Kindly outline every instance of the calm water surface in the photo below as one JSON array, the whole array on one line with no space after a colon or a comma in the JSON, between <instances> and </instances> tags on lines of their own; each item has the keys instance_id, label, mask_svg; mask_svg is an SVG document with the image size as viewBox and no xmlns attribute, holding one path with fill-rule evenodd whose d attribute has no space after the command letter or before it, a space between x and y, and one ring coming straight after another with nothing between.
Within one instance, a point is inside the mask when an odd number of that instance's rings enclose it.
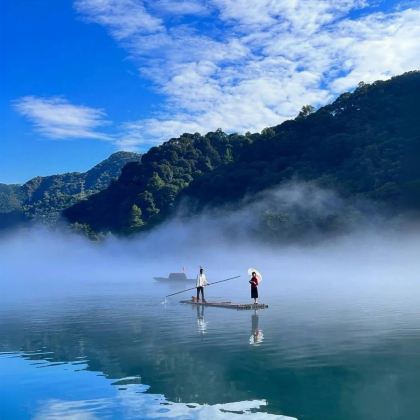
<instances>
[{"instance_id":1,"label":"calm water surface","mask_svg":"<svg viewBox=\"0 0 420 420\"><path fill-rule=\"evenodd\" d=\"M0 419L120 418L135 419L194 419L243 418L268 419L286 417L315 420L420 419L420 284L378 282L343 285L339 283L294 281L275 290L263 283L261 290L270 309L257 311L240 311L215 308L196 308L177 302L190 294L177 296L162 305L162 296L176 289L150 282L146 288L131 284L107 285L77 290L65 297L58 294L34 299L1 297L0 323ZM233 298L232 288L227 285L207 291L213 297ZM236 300L248 300L248 289L236 296Z\"/></svg>"}]
</instances>

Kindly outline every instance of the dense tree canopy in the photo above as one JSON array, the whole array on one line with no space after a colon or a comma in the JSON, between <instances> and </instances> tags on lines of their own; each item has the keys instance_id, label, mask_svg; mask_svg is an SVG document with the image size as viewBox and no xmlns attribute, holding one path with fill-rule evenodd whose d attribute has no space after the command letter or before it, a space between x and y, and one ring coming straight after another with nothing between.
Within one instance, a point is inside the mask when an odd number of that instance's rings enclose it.
<instances>
[{"instance_id":1,"label":"dense tree canopy","mask_svg":"<svg viewBox=\"0 0 420 420\"><path fill-rule=\"evenodd\" d=\"M142 158L141 164L137 163L132 163L125 166L119 179L111 184L109 188L76 205L65 211L65 215L70 221L88 225L96 230L129 233L154 224L166 217L172 210L180 193L193 181L221 166L229 164L251 140L247 137L235 135L227 135L220 130L202 136L198 133L192 134L185 134L178 138L172 139L158 147L151 148Z\"/></svg>"},{"instance_id":2,"label":"dense tree canopy","mask_svg":"<svg viewBox=\"0 0 420 420\"><path fill-rule=\"evenodd\" d=\"M120 178L107 189L67 210L65 214L70 221L86 224L98 231L126 233L143 229L165 219L184 199L188 199L189 213L194 214L204 208L233 205L244 197L292 180L315 181L318 185L335 190L342 196L371 200L386 205L395 212L420 209L420 172L418 162L420 124L418 106L420 95L420 72L411 72L384 82L380 81L369 85L361 83L353 93L344 93L332 103L316 111L309 105L304 106L296 119L287 121L278 126L264 129L260 134L228 135L219 130L203 136L199 134L186 134L151 149L143 156L142 164L130 164L125 167ZM283 216L270 212L270 226L276 220L283 220Z\"/></svg>"},{"instance_id":3,"label":"dense tree canopy","mask_svg":"<svg viewBox=\"0 0 420 420\"><path fill-rule=\"evenodd\" d=\"M238 199L291 179L318 181L319 185L335 189L345 196L355 196L384 202L397 211L414 206L419 201L420 171L419 159L420 143L420 123L418 105L420 98L420 72L411 72L384 82L376 82L370 85L361 83L354 93L344 93L333 103L314 112L302 113L295 119L272 128L271 135L261 137L247 146L235 161L199 178L184 191L185 196L193 197L199 206L217 205Z\"/></svg>"},{"instance_id":4,"label":"dense tree canopy","mask_svg":"<svg viewBox=\"0 0 420 420\"><path fill-rule=\"evenodd\" d=\"M183 207L183 214L196 214L204 209L233 208L249 197L276 186L297 181L309 182L335 191L345 200L363 200L381 205L396 214L404 212L418 213L420 209L420 123L418 107L420 96L420 72L410 72L384 82L380 81L370 84L361 83L353 93L342 94L331 104L317 110L306 104L297 117L274 127L266 127L261 133L225 134L221 129L203 135L186 133L151 149L143 156L117 153L85 174L72 173L56 176L35 178L22 186L0 185L0 219L0 226L11 220L33 219L55 221L63 208L65 217L79 230L91 235L97 232L127 234L150 228ZM257 211L264 214L263 226L276 235L282 231L305 230L310 226L321 226L326 230L343 225L343 220L331 211L313 220L308 211L289 206L277 200L268 208L259 207ZM356 213L351 211L350 219Z\"/></svg>"},{"instance_id":5,"label":"dense tree canopy","mask_svg":"<svg viewBox=\"0 0 420 420\"><path fill-rule=\"evenodd\" d=\"M129 162L141 160L141 155L136 153L117 152L85 173L70 173L34 178L22 185L8 185L0 184L0 229L21 224L26 221L34 220L49 223L55 223L61 215L62 210L104 189L115 179L120 175L122 167Z\"/></svg>"}]
</instances>

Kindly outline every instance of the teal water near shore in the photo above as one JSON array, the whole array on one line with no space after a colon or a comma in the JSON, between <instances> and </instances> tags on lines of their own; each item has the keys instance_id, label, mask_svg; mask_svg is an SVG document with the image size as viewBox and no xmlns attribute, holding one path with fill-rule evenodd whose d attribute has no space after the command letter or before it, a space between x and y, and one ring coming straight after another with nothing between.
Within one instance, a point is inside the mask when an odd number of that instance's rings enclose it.
<instances>
[{"instance_id":1,"label":"teal water near shore","mask_svg":"<svg viewBox=\"0 0 420 420\"><path fill-rule=\"evenodd\" d=\"M33 300L5 300L0 309L0 419L98 418L157 419L173 418L188 419L278 418L282 415L293 418L317 420L390 420L417 418L420 408L418 393L420 385L420 287L414 282L396 287L390 282L372 285L354 284L349 287L336 287L329 282L315 284L296 281L269 294L264 300L270 307L262 311L240 311L183 305L176 298L163 305L161 297L169 290L162 286L150 293L139 291L136 285L114 285L77 292L65 297L57 295ZM223 298L235 299L228 287L223 292ZM215 298L222 296L217 288L207 294ZM237 298L250 299L245 293Z\"/></svg>"}]
</instances>

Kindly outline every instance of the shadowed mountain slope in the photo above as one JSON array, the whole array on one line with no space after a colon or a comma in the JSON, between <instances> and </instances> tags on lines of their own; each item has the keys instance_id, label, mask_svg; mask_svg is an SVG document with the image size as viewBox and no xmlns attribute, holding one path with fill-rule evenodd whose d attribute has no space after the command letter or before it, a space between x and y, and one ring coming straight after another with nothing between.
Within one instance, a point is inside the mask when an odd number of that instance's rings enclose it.
<instances>
[{"instance_id":1,"label":"shadowed mountain slope","mask_svg":"<svg viewBox=\"0 0 420 420\"><path fill-rule=\"evenodd\" d=\"M187 203L187 213L196 214L205 208L234 207L248 197L268 189L296 180L315 183L322 188L333 190L347 200L368 200L387 208L394 213L420 210L420 172L419 168L420 134L420 117L418 106L420 95L420 72L411 72L385 81L379 81L369 85L363 83L352 93L344 93L332 103L314 112L310 107L304 107L298 117L271 128L264 129L260 134L227 135L220 130L202 136L198 134L185 134L150 150L144 156L142 165L130 164L125 167L120 178L107 189L64 211L68 220L88 225L97 231L123 233L140 230L167 218L182 200Z\"/></svg>"}]
</instances>

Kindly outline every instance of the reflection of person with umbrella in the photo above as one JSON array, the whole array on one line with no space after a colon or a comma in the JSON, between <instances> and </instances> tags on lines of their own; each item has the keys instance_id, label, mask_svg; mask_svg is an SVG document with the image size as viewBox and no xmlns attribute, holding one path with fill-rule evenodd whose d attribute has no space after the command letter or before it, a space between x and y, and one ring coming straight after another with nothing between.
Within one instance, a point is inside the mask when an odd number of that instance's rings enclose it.
<instances>
[{"instance_id":1,"label":"reflection of person with umbrella","mask_svg":"<svg viewBox=\"0 0 420 420\"><path fill-rule=\"evenodd\" d=\"M251 298L254 299L254 304L258 304L258 286L261 282L262 281L262 277L260 273L255 269L254 268L250 268L247 273L251 275L251 280L250 278L249 282L251 286Z\"/></svg>"},{"instance_id":2,"label":"reflection of person with umbrella","mask_svg":"<svg viewBox=\"0 0 420 420\"><path fill-rule=\"evenodd\" d=\"M252 315L251 320L251 326L252 324L251 331L251 335L249 339L249 343L252 345L256 345L261 344L264 339L263 331L259 328L259 317L257 312L255 309L255 313Z\"/></svg>"}]
</instances>

